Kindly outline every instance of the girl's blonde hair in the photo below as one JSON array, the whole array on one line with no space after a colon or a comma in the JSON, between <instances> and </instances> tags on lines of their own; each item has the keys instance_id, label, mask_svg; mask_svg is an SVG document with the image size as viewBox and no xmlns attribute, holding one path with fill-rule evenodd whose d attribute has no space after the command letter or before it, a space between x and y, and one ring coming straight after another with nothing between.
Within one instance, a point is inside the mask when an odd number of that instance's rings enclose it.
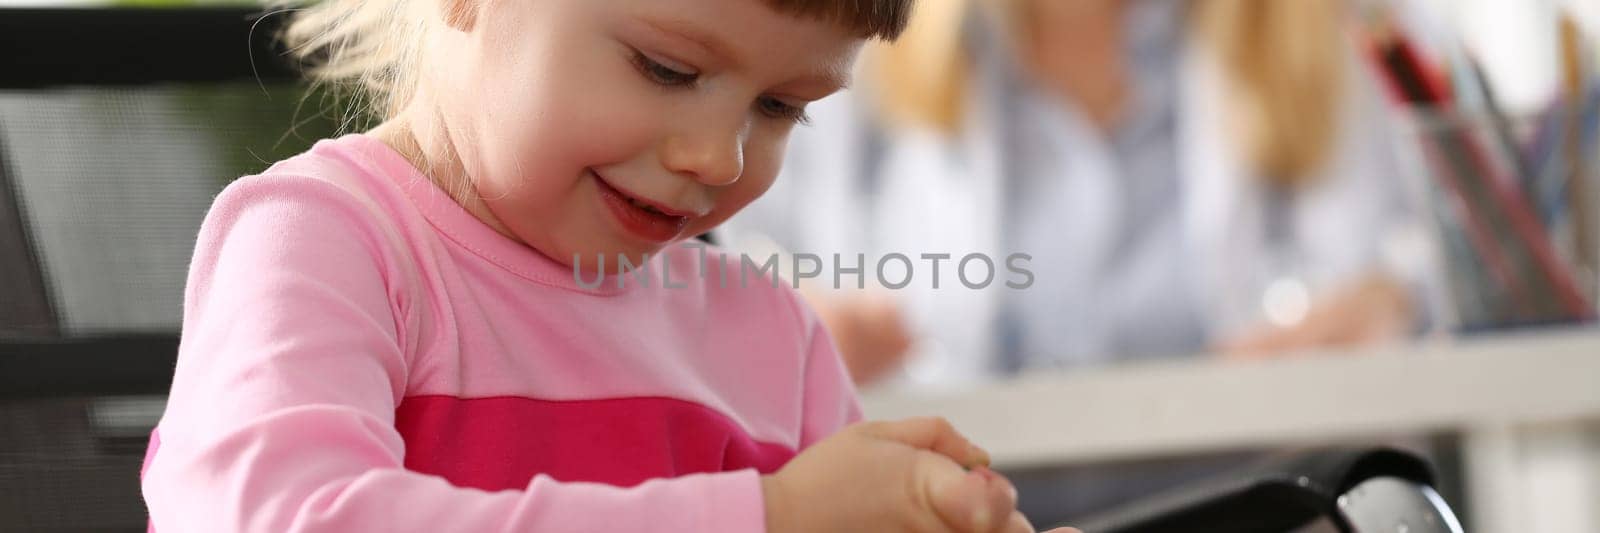
<instances>
[{"instance_id":1,"label":"girl's blonde hair","mask_svg":"<svg viewBox=\"0 0 1600 533\"><path fill-rule=\"evenodd\" d=\"M306 74L315 85L330 88L335 96L348 99L346 122L359 117L391 118L407 105L416 90L419 56L430 28L427 13L417 12L430 2L410 0L326 0L299 7L301 0L273 0L273 4L288 9L292 18L283 28L280 37L292 57L306 65Z\"/></svg>"},{"instance_id":2,"label":"girl's blonde hair","mask_svg":"<svg viewBox=\"0 0 1600 533\"><path fill-rule=\"evenodd\" d=\"M335 94L349 99L346 119L364 116L381 119L392 118L408 105L416 92L421 52L446 0L323 0L307 4L304 0L269 0L272 4L291 12L292 20L285 25L280 37L292 56L308 66L307 74L315 84L333 89ZM866 37L891 40L899 35L909 20L912 0L762 0L783 13L840 23Z\"/></svg>"},{"instance_id":3,"label":"girl's blonde hair","mask_svg":"<svg viewBox=\"0 0 1600 533\"><path fill-rule=\"evenodd\" d=\"M1187 17L1196 37L1219 58L1237 99L1233 115L1242 117L1239 132L1251 163L1263 178L1283 184L1296 184L1314 175L1330 154L1337 130L1346 65L1340 32L1341 0L1191 0ZM872 50L869 74L879 111L892 122L909 122L951 133L960 130L966 107L972 59L966 56L961 34L965 18L971 15L972 0L922 0L917 14L901 40ZM1002 20L1012 22L1023 16L1030 2L1054 0L984 0L981 7L999 10Z\"/></svg>"}]
</instances>

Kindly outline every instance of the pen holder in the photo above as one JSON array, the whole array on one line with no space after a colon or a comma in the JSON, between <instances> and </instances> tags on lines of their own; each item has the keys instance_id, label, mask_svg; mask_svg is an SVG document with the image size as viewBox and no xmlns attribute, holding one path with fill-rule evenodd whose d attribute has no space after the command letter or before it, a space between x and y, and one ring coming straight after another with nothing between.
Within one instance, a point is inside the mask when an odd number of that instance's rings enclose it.
<instances>
[{"instance_id":1,"label":"pen holder","mask_svg":"<svg viewBox=\"0 0 1600 533\"><path fill-rule=\"evenodd\" d=\"M1400 160L1421 186L1439 244L1440 277L1443 287L1442 323L1452 329L1465 332L1591 320L1596 314L1595 233L1594 193L1595 143L1581 138L1581 120L1561 112L1565 107L1531 115L1505 117L1490 113L1437 108L1412 108L1398 115L1407 138Z\"/></svg>"}]
</instances>

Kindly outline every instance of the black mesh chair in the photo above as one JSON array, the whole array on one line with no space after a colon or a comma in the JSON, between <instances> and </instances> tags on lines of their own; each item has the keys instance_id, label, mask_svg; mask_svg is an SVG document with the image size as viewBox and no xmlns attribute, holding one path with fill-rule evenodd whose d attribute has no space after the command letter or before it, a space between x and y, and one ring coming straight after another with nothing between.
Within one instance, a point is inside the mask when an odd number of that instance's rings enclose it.
<instances>
[{"instance_id":1,"label":"black mesh chair","mask_svg":"<svg viewBox=\"0 0 1600 533\"><path fill-rule=\"evenodd\" d=\"M297 152L332 131L332 121L316 112L322 101L306 98L293 70L271 46L276 20L249 9L0 9L0 531L101 530L144 531L145 513L137 482L147 436L160 415L175 364L184 280L197 229L213 196L233 178L265 169L267 163Z\"/></svg>"}]
</instances>

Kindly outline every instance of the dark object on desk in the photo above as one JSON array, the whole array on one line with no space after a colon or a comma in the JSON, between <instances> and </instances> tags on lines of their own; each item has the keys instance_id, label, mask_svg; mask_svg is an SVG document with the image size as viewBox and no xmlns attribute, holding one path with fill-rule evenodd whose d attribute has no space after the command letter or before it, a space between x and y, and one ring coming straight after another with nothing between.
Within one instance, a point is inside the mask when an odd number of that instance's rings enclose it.
<instances>
[{"instance_id":1,"label":"dark object on desk","mask_svg":"<svg viewBox=\"0 0 1600 533\"><path fill-rule=\"evenodd\" d=\"M145 531L146 518L137 480L147 437L160 415L176 362L183 286L198 227L213 196L236 177L257 172L333 133L335 120L319 113L319 99L308 97L293 68L272 44L284 17L259 18L260 8L0 9L0 531Z\"/></svg>"},{"instance_id":2,"label":"dark object on desk","mask_svg":"<svg viewBox=\"0 0 1600 533\"><path fill-rule=\"evenodd\" d=\"M1257 468L1159 494L1074 524L1086 533L1172 533L1198 531L1241 533L1283 533L1323 520L1342 533L1358 533L1406 531L1413 533L1461 533L1460 524L1450 509L1432 488L1435 479L1426 461L1412 454L1385 448L1342 448L1301 452L1273 460Z\"/></svg>"}]
</instances>

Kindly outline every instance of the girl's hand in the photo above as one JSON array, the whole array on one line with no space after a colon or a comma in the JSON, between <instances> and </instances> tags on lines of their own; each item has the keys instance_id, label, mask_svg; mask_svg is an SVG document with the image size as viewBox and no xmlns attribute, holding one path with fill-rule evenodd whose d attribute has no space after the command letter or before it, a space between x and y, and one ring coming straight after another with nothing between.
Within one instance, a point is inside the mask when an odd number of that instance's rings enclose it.
<instances>
[{"instance_id":1,"label":"girl's hand","mask_svg":"<svg viewBox=\"0 0 1600 533\"><path fill-rule=\"evenodd\" d=\"M961 436L943 419L927 418L892 422L870 422L854 425L804 451L778 472L762 478L769 533L831 532L1030 533L1035 530L1015 508L1017 492L1007 480L987 469L988 455Z\"/></svg>"}]
</instances>

